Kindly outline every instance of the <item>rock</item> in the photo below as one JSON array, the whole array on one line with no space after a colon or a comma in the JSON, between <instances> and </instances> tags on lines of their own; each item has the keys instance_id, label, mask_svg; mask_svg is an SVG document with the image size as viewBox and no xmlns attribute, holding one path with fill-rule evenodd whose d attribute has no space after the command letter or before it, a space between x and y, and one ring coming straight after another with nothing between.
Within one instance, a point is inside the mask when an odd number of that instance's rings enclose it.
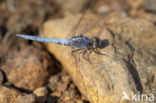
<instances>
[{"instance_id":1,"label":"rock","mask_svg":"<svg viewBox=\"0 0 156 103\"><path fill-rule=\"evenodd\" d=\"M35 96L31 94L27 94L19 93L21 92L16 89L10 87L0 86L0 103L36 103Z\"/></svg>"},{"instance_id":2,"label":"rock","mask_svg":"<svg viewBox=\"0 0 156 103\"><path fill-rule=\"evenodd\" d=\"M16 87L25 89L30 90L34 90L34 89L45 85L45 84L53 71L55 71L53 68L54 65L52 60L50 56L44 51L34 47L30 46L26 46L21 48L20 48L16 50L11 51L7 54L5 60L6 58L5 63L4 62L2 66L1 64L1 69L6 73L8 81L16 86Z\"/></svg>"},{"instance_id":3,"label":"rock","mask_svg":"<svg viewBox=\"0 0 156 103\"><path fill-rule=\"evenodd\" d=\"M65 91L68 85L67 83L60 83L62 84L58 85L57 90L63 92Z\"/></svg>"},{"instance_id":4,"label":"rock","mask_svg":"<svg viewBox=\"0 0 156 103\"><path fill-rule=\"evenodd\" d=\"M15 102L16 103L37 103L36 100L36 99L35 95L31 94L27 94L29 95L23 95L25 96L20 95L18 96Z\"/></svg>"},{"instance_id":5,"label":"rock","mask_svg":"<svg viewBox=\"0 0 156 103\"><path fill-rule=\"evenodd\" d=\"M47 101L45 102L48 103L61 103L62 102L61 99L55 96L53 97L48 97Z\"/></svg>"},{"instance_id":6,"label":"rock","mask_svg":"<svg viewBox=\"0 0 156 103\"><path fill-rule=\"evenodd\" d=\"M145 19L153 23L154 25L156 22L156 14L150 12L140 11L139 11L136 16L142 19Z\"/></svg>"},{"instance_id":7,"label":"rock","mask_svg":"<svg viewBox=\"0 0 156 103\"><path fill-rule=\"evenodd\" d=\"M64 72L59 73L61 74L55 75L50 77L48 87L53 91L57 90L63 92L67 89L68 86L71 82L70 76L64 71Z\"/></svg>"},{"instance_id":8,"label":"rock","mask_svg":"<svg viewBox=\"0 0 156 103\"><path fill-rule=\"evenodd\" d=\"M73 103L77 102L76 103L81 101L83 103L83 101L80 93L74 84L71 80L70 76L64 71L59 74L51 77L49 83L49 88L55 88L53 89L52 89L52 93L50 94L50 98L49 96L47 101L49 101L49 103L52 99L56 100L55 99L59 101L61 100L63 102L71 103L75 102ZM53 83L54 82L56 83ZM53 85L54 84L56 85Z\"/></svg>"},{"instance_id":9,"label":"rock","mask_svg":"<svg viewBox=\"0 0 156 103\"><path fill-rule=\"evenodd\" d=\"M135 1L131 0L127 0L127 2L130 7L129 15L132 16L133 16L137 15L137 11L143 6L144 2L144 0L139 0ZM125 3L126 5L126 2Z\"/></svg>"},{"instance_id":10,"label":"rock","mask_svg":"<svg viewBox=\"0 0 156 103\"><path fill-rule=\"evenodd\" d=\"M85 6L86 5L90 2L87 0L69 0L68 2L65 0L57 0L57 2L62 8L62 10L70 12L80 12Z\"/></svg>"},{"instance_id":11,"label":"rock","mask_svg":"<svg viewBox=\"0 0 156 103\"><path fill-rule=\"evenodd\" d=\"M77 99L80 98L76 93L75 89L75 85L73 89L71 84L71 87L70 88L69 86L69 89L63 93L63 97L62 95L64 101L66 102L73 103L77 101L80 101L78 102L83 103L82 100Z\"/></svg>"},{"instance_id":12,"label":"rock","mask_svg":"<svg viewBox=\"0 0 156 103\"><path fill-rule=\"evenodd\" d=\"M77 35L82 33L86 33L85 36L92 37L97 37L101 39L103 44L103 48L99 49L99 51L107 55L98 55L94 53L90 53L89 56L90 61L85 60L79 53L75 53L73 58L71 51L70 47L53 44L46 44L47 49L61 62L64 68L71 76L74 82L83 95L92 103L98 102L99 103L120 102L125 100L121 100L124 91L130 98L132 92L136 93L140 92L141 93L154 93L155 86L155 82L156 64L155 65L156 46L154 45L156 40L156 29L154 25L148 21L144 20L132 19L133 18L124 17L117 15L109 15L103 19L99 19L100 17L90 13L85 16L82 23L81 22L77 31ZM45 23L43 27L43 31L40 36L51 38L67 38L71 37L72 33L67 35L72 29L73 25L75 25L79 19L81 15L68 15L66 18L57 20L52 20Z\"/></svg>"},{"instance_id":13,"label":"rock","mask_svg":"<svg viewBox=\"0 0 156 103\"><path fill-rule=\"evenodd\" d=\"M114 38L114 42L113 46L114 46L116 51L115 51L117 58L121 58L121 59L125 64L126 62L126 67L128 67L129 75L131 75L136 86L137 91L141 92L139 93L143 93L147 94L150 93L154 94L153 90L151 89L155 89L154 85L156 84L154 76L156 72L155 66L156 67L155 61L156 59L155 57L156 45L151 46L151 44L154 44L156 39L155 32L156 34L156 27L150 22L146 20L142 19L137 19L125 18L120 21L117 19L110 23L112 24L108 26L109 29L115 37Z\"/></svg>"},{"instance_id":14,"label":"rock","mask_svg":"<svg viewBox=\"0 0 156 103\"><path fill-rule=\"evenodd\" d=\"M71 99L75 96L74 91L70 90L71 91L66 91L63 96L64 100L67 101Z\"/></svg>"},{"instance_id":15,"label":"rock","mask_svg":"<svg viewBox=\"0 0 156 103\"><path fill-rule=\"evenodd\" d=\"M56 97L61 97L62 95L63 94L59 91L55 91L57 92L53 92L51 95L51 96Z\"/></svg>"},{"instance_id":16,"label":"rock","mask_svg":"<svg viewBox=\"0 0 156 103\"><path fill-rule=\"evenodd\" d=\"M155 4L156 6L156 1L154 0L145 0L145 7L146 9L151 11L156 12L156 7Z\"/></svg>"},{"instance_id":17,"label":"rock","mask_svg":"<svg viewBox=\"0 0 156 103\"><path fill-rule=\"evenodd\" d=\"M59 82L57 84L57 90L63 93L67 90L67 87L68 89L71 82L70 76L65 72L61 72L63 73L60 73L60 77L61 77Z\"/></svg>"},{"instance_id":18,"label":"rock","mask_svg":"<svg viewBox=\"0 0 156 103\"><path fill-rule=\"evenodd\" d=\"M46 101L48 93L48 89L45 87L42 87L38 88L32 92L36 95L37 95L37 99L38 103L44 103Z\"/></svg>"},{"instance_id":19,"label":"rock","mask_svg":"<svg viewBox=\"0 0 156 103\"><path fill-rule=\"evenodd\" d=\"M42 87L38 88L32 92L38 96L46 96L48 93L48 91L46 87Z\"/></svg>"},{"instance_id":20,"label":"rock","mask_svg":"<svg viewBox=\"0 0 156 103\"><path fill-rule=\"evenodd\" d=\"M59 80L59 76L57 75L53 76L50 77L48 87L53 91L57 88L57 84Z\"/></svg>"},{"instance_id":21,"label":"rock","mask_svg":"<svg viewBox=\"0 0 156 103\"><path fill-rule=\"evenodd\" d=\"M61 78L63 82L69 83L71 81L71 77L68 75L63 75L65 76L61 76L63 77Z\"/></svg>"},{"instance_id":22,"label":"rock","mask_svg":"<svg viewBox=\"0 0 156 103\"><path fill-rule=\"evenodd\" d=\"M3 87L5 86L0 86L0 103L10 103L15 101L18 96L19 94L20 96L20 92L17 90L11 88Z\"/></svg>"}]
</instances>

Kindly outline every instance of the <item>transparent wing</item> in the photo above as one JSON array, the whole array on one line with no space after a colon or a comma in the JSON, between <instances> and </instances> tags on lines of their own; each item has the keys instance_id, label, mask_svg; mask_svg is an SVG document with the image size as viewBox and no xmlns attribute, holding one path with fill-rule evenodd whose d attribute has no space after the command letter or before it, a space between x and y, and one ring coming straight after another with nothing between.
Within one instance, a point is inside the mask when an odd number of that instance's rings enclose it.
<instances>
[{"instance_id":1,"label":"transparent wing","mask_svg":"<svg viewBox=\"0 0 156 103\"><path fill-rule=\"evenodd\" d=\"M88 5L83 11L83 12L78 21L76 24L77 25L74 25L72 29L69 33L67 37L68 38L72 38L70 37L81 35L79 34L84 34L85 35L89 30L88 31L87 26L84 26L85 23L87 19L86 17L88 16L89 9L91 8L92 4ZM75 51L79 51L78 52L70 53L68 54L73 57L76 65L78 64L79 61L80 63L80 58L81 52L84 50L78 50L78 48L71 48L71 52Z\"/></svg>"},{"instance_id":2,"label":"transparent wing","mask_svg":"<svg viewBox=\"0 0 156 103\"><path fill-rule=\"evenodd\" d=\"M85 51L86 50L80 50L72 54L74 58L76 66L77 66L77 71L79 75L80 73L83 77L84 78L89 81L92 86L95 87L99 86L100 87L99 83L100 81L102 86L103 85L108 91L113 89L112 81L109 70L107 66L107 63L105 59L110 58L105 55L99 55L93 52L88 51L83 55ZM87 11L85 15L84 17L83 15L83 21L81 18L81 23L79 23L79 27L78 27L75 35L83 34L83 35L88 37L91 38L96 37L104 41L107 40L107 37L105 37L105 27L103 23L103 17L97 16L92 13L89 11ZM99 50L101 52L105 54L106 54L104 49L107 47L106 42L103 44L105 45L103 49ZM89 59L90 60L85 60L84 57L84 56ZM76 76L78 77L80 75Z\"/></svg>"},{"instance_id":3,"label":"transparent wing","mask_svg":"<svg viewBox=\"0 0 156 103\"><path fill-rule=\"evenodd\" d=\"M88 36L87 34L89 30L90 32L91 26L92 28L94 24L95 26L95 21L91 19L93 18L91 17L90 16L90 9L92 5L91 3L87 8L86 6L86 8L82 14L80 18L76 24L77 25L73 26L73 28L70 33L69 33L67 38L70 38L74 36L78 36L78 35L82 34L86 36ZM83 58L82 57L82 56L85 51L86 50L81 49L83 50L79 50L78 48L71 48L71 52L73 51L77 51L73 53L69 53L69 55L73 57L74 65L74 66L76 65L77 70L76 68L77 73L76 74L78 78L79 76L77 75L81 73L80 72L78 68L79 68L79 64L81 63L81 59L85 59ZM94 21L93 23L91 22L87 22L90 21Z\"/></svg>"}]
</instances>

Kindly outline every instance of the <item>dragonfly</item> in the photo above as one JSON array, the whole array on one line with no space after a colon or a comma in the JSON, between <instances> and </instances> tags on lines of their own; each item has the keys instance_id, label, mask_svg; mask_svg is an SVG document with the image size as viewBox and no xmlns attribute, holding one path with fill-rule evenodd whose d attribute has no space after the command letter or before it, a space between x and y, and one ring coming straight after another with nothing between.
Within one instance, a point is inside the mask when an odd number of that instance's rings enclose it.
<instances>
[{"instance_id":1,"label":"dragonfly","mask_svg":"<svg viewBox=\"0 0 156 103\"><path fill-rule=\"evenodd\" d=\"M103 47L102 43L102 39L101 41L100 39L95 37L92 39L86 36L83 35L85 34L81 34L77 36L72 36L72 37L68 39L64 38L66 39L59 39L47 38L38 36L34 36L21 34L16 34L16 36L22 38L26 39L31 40L42 42L52 43L66 46L71 46L73 48L78 48L75 50L71 51L71 53L74 53L78 51L83 50L84 52L82 54L83 58L87 60L89 59L85 57L85 53L86 55L87 51L90 51L90 53L93 52L100 55L107 55L102 53L98 50L98 48L102 48Z\"/></svg>"},{"instance_id":2,"label":"dragonfly","mask_svg":"<svg viewBox=\"0 0 156 103\"><path fill-rule=\"evenodd\" d=\"M26 39L31 40L42 42L44 42L56 44L67 46L69 46L73 48L76 48L70 52L73 54L76 52L81 51L82 55L82 56L85 60L89 60L89 57L85 56L85 55L89 50L89 53L92 53L93 52L100 55L108 55L103 53L102 53L97 49L101 49L108 44L107 42L103 42L103 41L96 37L90 38L86 36L85 35L84 37L85 33L82 33L76 36L76 32L80 24L84 18L84 17L87 13L90 8L91 8L93 4L92 5L93 1L90 5L85 8L84 13L81 17L73 30L74 33L72 33L74 36L71 35L71 37L63 39L46 38L45 37L35 36L28 35L22 34L16 34L16 36L22 38Z\"/></svg>"}]
</instances>

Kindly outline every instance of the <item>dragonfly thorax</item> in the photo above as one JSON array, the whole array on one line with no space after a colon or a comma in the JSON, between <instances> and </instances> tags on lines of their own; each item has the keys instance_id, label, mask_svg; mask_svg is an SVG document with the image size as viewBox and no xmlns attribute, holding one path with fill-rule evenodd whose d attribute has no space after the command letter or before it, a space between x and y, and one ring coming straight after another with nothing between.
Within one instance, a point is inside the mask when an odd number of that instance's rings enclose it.
<instances>
[{"instance_id":1,"label":"dragonfly thorax","mask_svg":"<svg viewBox=\"0 0 156 103\"><path fill-rule=\"evenodd\" d=\"M100 48L102 44L100 40L98 38L94 37L92 40L92 45L93 49Z\"/></svg>"}]
</instances>

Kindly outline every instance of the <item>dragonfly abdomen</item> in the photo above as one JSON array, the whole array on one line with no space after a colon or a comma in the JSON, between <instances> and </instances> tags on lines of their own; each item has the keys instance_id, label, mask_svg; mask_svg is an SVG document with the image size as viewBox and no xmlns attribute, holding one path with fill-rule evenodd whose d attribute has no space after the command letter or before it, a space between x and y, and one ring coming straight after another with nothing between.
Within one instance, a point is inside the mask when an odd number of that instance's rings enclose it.
<instances>
[{"instance_id":1,"label":"dragonfly abdomen","mask_svg":"<svg viewBox=\"0 0 156 103\"><path fill-rule=\"evenodd\" d=\"M38 41L43 42L53 43L56 44L65 45L69 46L70 44L69 40L67 39L53 39L36 36L33 36L20 34L16 34L16 36L20 37L25 39Z\"/></svg>"},{"instance_id":2,"label":"dragonfly abdomen","mask_svg":"<svg viewBox=\"0 0 156 103\"><path fill-rule=\"evenodd\" d=\"M71 39L58 39L46 38L37 36L33 36L20 34L16 34L16 36L20 37L25 39L38 41L43 42L45 42L57 44L69 46L71 46L75 48L85 49L89 49L92 48L93 44L92 46L92 40L85 36L81 35L72 37Z\"/></svg>"}]
</instances>

